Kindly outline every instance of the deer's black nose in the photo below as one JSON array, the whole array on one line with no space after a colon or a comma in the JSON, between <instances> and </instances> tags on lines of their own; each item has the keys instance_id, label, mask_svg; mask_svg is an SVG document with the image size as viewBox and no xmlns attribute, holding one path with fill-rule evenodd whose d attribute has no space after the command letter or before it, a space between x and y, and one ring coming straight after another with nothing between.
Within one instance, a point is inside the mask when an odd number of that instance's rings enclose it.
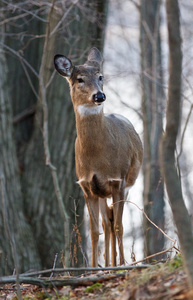
<instances>
[{"instance_id":1,"label":"deer's black nose","mask_svg":"<svg viewBox=\"0 0 193 300\"><path fill-rule=\"evenodd\" d=\"M94 102L101 103L104 101L105 101L106 97L104 93L100 92L97 92L97 94L94 94L93 97Z\"/></svg>"}]
</instances>

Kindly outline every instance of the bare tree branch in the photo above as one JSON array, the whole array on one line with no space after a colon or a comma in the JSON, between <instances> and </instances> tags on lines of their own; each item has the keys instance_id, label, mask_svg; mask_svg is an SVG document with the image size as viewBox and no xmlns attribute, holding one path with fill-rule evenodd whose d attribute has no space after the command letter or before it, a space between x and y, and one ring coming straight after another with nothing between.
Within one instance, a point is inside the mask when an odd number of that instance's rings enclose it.
<instances>
[{"instance_id":1,"label":"bare tree branch","mask_svg":"<svg viewBox=\"0 0 193 300\"><path fill-rule=\"evenodd\" d=\"M131 3L135 5L134 6L138 9L136 10L140 10L140 4L136 1L134 0L130 0Z\"/></svg>"},{"instance_id":2,"label":"bare tree branch","mask_svg":"<svg viewBox=\"0 0 193 300\"><path fill-rule=\"evenodd\" d=\"M0 45L4 48L6 49L17 57L26 64L26 65L39 80L39 76L38 74L33 67L29 64L27 60L26 60L16 51L5 44L1 42L0 41Z\"/></svg>"},{"instance_id":3,"label":"bare tree branch","mask_svg":"<svg viewBox=\"0 0 193 300\"><path fill-rule=\"evenodd\" d=\"M154 226L166 237L175 244L176 240L175 240L171 238L158 226L148 217L144 210L140 208L137 204L131 201L127 200L122 200L115 203L115 204L119 202L123 202L122 201L133 204L134 205L141 211L149 222ZM177 251L181 251L179 249L175 248Z\"/></svg>"},{"instance_id":4,"label":"bare tree branch","mask_svg":"<svg viewBox=\"0 0 193 300\"><path fill-rule=\"evenodd\" d=\"M111 86L107 84L108 88L114 93L119 100L121 104L122 104L126 107L130 109L136 113L140 119L142 119L142 115L140 109L135 109L135 108L131 106L127 103L122 100L120 95L116 90L116 89Z\"/></svg>"},{"instance_id":5,"label":"bare tree branch","mask_svg":"<svg viewBox=\"0 0 193 300\"><path fill-rule=\"evenodd\" d=\"M25 65L22 60L20 60L25 73L28 80L30 86L33 92L37 99L38 99L38 95L33 84L29 74L25 66Z\"/></svg>"},{"instance_id":6,"label":"bare tree branch","mask_svg":"<svg viewBox=\"0 0 193 300\"><path fill-rule=\"evenodd\" d=\"M180 144L180 149L179 153L177 157L178 164L179 166L179 160L181 155L183 151L183 147L185 134L189 123L190 119L193 109L193 102L190 107L189 112L187 116L183 131L182 132ZM193 94L193 89L189 81L186 78L186 82L187 82L189 87L192 91Z\"/></svg>"},{"instance_id":7,"label":"bare tree branch","mask_svg":"<svg viewBox=\"0 0 193 300\"><path fill-rule=\"evenodd\" d=\"M15 21L28 15L28 13L22 13L24 14L16 15L16 16L5 19L4 20L0 22L0 26L5 25L7 23Z\"/></svg>"},{"instance_id":8,"label":"bare tree branch","mask_svg":"<svg viewBox=\"0 0 193 300\"><path fill-rule=\"evenodd\" d=\"M49 38L53 37L51 36L56 33L61 25L61 23L62 25L64 21L68 15L70 11L71 11L75 4L75 1L67 10L63 16L55 27L50 34L49 37Z\"/></svg>"},{"instance_id":9,"label":"bare tree branch","mask_svg":"<svg viewBox=\"0 0 193 300\"><path fill-rule=\"evenodd\" d=\"M45 23L47 23L47 20L44 19L33 13L33 11L28 10L22 7L15 4L13 4L4 0L1 0L2 2L8 5L13 9L16 10L14 9L18 9L22 11L23 11L29 15L31 15L41 21Z\"/></svg>"}]
</instances>

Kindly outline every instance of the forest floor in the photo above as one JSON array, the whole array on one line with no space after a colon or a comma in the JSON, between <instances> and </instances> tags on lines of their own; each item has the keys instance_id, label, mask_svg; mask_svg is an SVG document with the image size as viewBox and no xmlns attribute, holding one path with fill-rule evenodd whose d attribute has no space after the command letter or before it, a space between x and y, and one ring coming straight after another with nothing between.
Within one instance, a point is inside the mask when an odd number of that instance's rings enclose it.
<instances>
[{"instance_id":1,"label":"forest floor","mask_svg":"<svg viewBox=\"0 0 193 300\"><path fill-rule=\"evenodd\" d=\"M57 299L61 300L74 299L86 299L133 300L145 300L150 299L155 300L172 299L193 299L193 293L188 292L188 287L187 278L182 265L181 257L178 255L173 259L164 263L160 263L151 266L145 269L134 269L125 272L121 271L116 272L97 272L99 280L93 284L91 284L90 278L96 278L96 273L89 276L88 285L85 281L83 286L79 286L73 287L69 285L52 288L43 288L29 283L21 284L20 287L22 295L22 299L26 300L33 299L41 300L46 299L54 300ZM18 299L17 297L15 284L5 283L7 284L0 284L0 300L5 300L10 299L14 300Z\"/></svg>"}]
</instances>

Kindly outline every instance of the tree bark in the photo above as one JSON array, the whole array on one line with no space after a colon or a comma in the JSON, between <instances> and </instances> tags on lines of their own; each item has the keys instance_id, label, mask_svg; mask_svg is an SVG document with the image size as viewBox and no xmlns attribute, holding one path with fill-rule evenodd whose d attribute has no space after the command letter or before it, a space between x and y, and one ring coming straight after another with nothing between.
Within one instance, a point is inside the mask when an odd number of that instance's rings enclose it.
<instances>
[{"instance_id":1,"label":"tree bark","mask_svg":"<svg viewBox=\"0 0 193 300\"><path fill-rule=\"evenodd\" d=\"M5 58L5 54L1 46L0 48L0 108L0 166L1 188L0 197L0 273L0 277L4 274L9 274L10 270L13 270L13 260L11 248L11 238L14 245L17 263L18 263L18 271L27 270L31 268L38 268L41 266L36 243L34 240L32 231L25 217L24 213L20 180L16 154L16 149L13 138L12 113L10 96L9 91L9 85L7 67ZM1 42L4 42L3 37L3 26L1 29ZM10 237L7 231L12 232ZM5 224L6 224L8 224L8 231Z\"/></svg>"},{"instance_id":2,"label":"tree bark","mask_svg":"<svg viewBox=\"0 0 193 300\"><path fill-rule=\"evenodd\" d=\"M144 160L143 164L144 184L143 200L144 204L144 210L150 219L161 228L164 229L164 204L163 181L161 178L160 169L160 164L158 154L158 147L162 132L162 119L163 111L162 107L163 103L163 90L161 86L163 82L162 76L162 72L160 30L160 9L161 1L154 0L156 1L141 0L140 25L140 36L141 58L141 73L142 95L142 104L144 133ZM144 253L146 257L162 250L164 246L164 236L152 225L144 217L143 225L145 237L144 238Z\"/></svg>"},{"instance_id":3,"label":"tree bark","mask_svg":"<svg viewBox=\"0 0 193 300\"><path fill-rule=\"evenodd\" d=\"M175 157L176 141L180 123L181 111L181 84L182 62L181 40L180 31L179 6L177 0L171 1L167 0L166 5L168 29L169 49L169 79L168 102L167 112L166 117L167 121L166 126L166 130L163 136L161 147L162 169L165 180L168 195L176 226L184 260L184 264L188 277L190 288L193 289L193 236L192 234L190 217L186 208L183 198L180 181L175 164L176 162Z\"/></svg>"}]
</instances>

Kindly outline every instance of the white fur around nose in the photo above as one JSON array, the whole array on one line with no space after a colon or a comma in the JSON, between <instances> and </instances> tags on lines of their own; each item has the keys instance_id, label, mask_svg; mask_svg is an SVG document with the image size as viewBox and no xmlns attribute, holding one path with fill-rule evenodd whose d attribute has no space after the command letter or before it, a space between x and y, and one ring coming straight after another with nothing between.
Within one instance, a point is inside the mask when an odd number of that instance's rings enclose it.
<instances>
[{"instance_id":1,"label":"white fur around nose","mask_svg":"<svg viewBox=\"0 0 193 300\"><path fill-rule=\"evenodd\" d=\"M86 116L95 115L99 114L102 110L103 108L103 104L99 105L91 106L89 106L85 104L77 106L77 112L78 112L80 116L84 117Z\"/></svg>"}]
</instances>

